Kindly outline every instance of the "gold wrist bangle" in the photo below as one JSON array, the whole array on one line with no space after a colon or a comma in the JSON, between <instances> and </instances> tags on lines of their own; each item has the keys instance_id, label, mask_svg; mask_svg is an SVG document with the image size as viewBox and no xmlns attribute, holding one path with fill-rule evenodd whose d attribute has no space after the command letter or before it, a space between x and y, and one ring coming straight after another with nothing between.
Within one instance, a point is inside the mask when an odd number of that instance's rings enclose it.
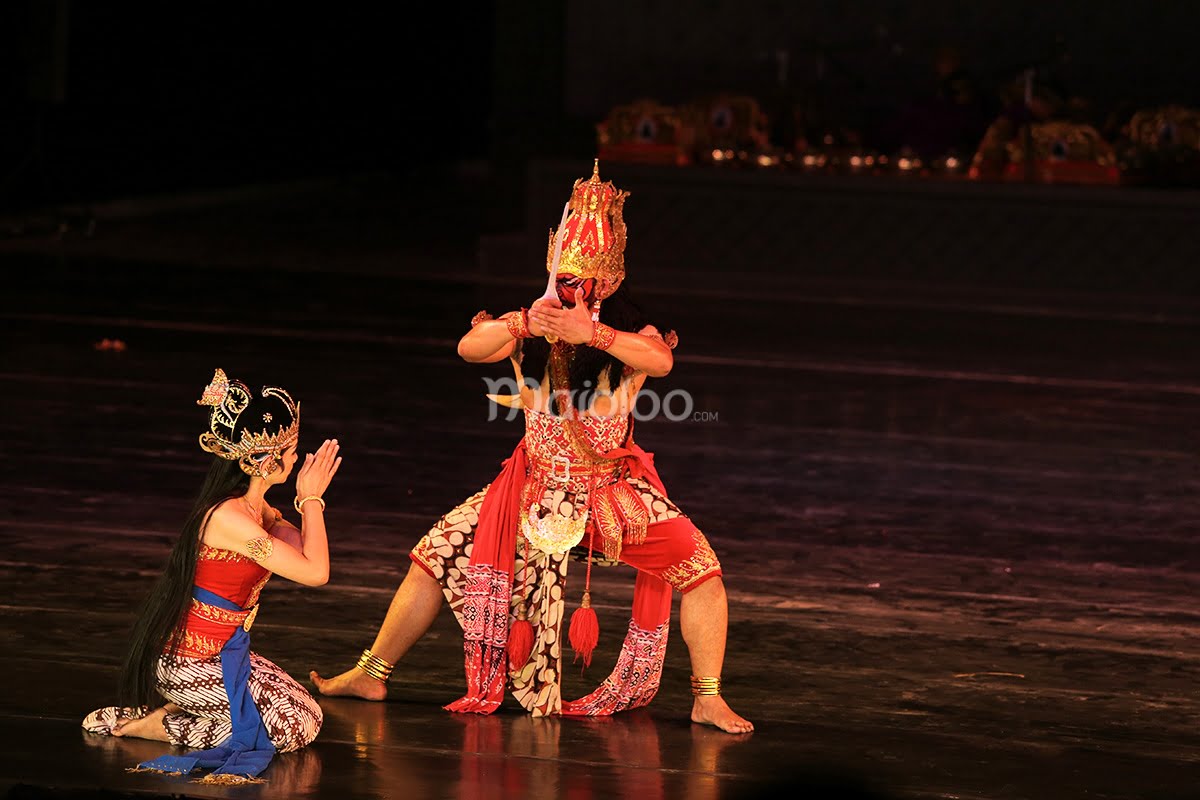
<instances>
[{"instance_id":1,"label":"gold wrist bangle","mask_svg":"<svg viewBox=\"0 0 1200 800\"><path fill-rule=\"evenodd\" d=\"M691 676L691 691L694 696L719 696L721 693L721 677L703 677Z\"/></svg>"},{"instance_id":2,"label":"gold wrist bangle","mask_svg":"<svg viewBox=\"0 0 1200 800\"><path fill-rule=\"evenodd\" d=\"M322 497L315 495L310 495L303 498L296 497L293 502L294 507L298 513L303 514L303 505L310 500L316 500L324 511L326 504Z\"/></svg>"},{"instance_id":3,"label":"gold wrist bangle","mask_svg":"<svg viewBox=\"0 0 1200 800\"><path fill-rule=\"evenodd\" d=\"M382 683L387 683L394 668L394 664L388 662L376 655L368 648L363 651L358 660L356 667Z\"/></svg>"}]
</instances>

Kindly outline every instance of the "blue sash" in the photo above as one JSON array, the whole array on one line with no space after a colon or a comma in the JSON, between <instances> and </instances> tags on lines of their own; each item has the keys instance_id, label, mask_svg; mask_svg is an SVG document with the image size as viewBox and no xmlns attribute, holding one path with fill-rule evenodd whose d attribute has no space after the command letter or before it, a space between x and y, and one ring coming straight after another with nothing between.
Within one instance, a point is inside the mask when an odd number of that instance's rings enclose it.
<instances>
[{"instance_id":1,"label":"blue sash","mask_svg":"<svg viewBox=\"0 0 1200 800\"><path fill-rule=\"evenodd\" d=\"M232 723L232 734L215 748L187 753L181 756L164 755L138 765L138 769L148 769L171 773L187 774L197 767L214 770L209 776L226 775L256 778L269 764L275 751L247 684L251 673L249 633L241 626L220 651L223 684L229 699ZM196 600L230 611L244 610L232 602L196 585L192 594Z\"/></svg>"}]
</instances>

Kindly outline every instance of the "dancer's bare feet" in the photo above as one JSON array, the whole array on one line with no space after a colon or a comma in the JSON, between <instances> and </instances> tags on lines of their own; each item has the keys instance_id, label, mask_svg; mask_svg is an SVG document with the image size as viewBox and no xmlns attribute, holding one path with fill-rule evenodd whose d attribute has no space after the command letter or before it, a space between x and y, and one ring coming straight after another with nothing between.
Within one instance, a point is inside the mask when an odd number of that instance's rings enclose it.
<instances>
[{"instance_id":1,"label":"dancer's bare feet","mask_svg":"<svg viewBox=\"0 0 1200 800\"><path fill-rule=\"evenodd\" d=\"M711 725L727 733L735 734L748 733L754 730L753 724L735 713L720 695L695 696L691 717L692 721L699 724Z\"/></svg>"},{"instance_id":2,"label":"dancer's bare feet","mask_svg":"<svg viewBox=\"0 0 1200 800\"><path fill-rule=\"evenodd\" d=\"M387 686L382 682L368 675L358 668L353 668L341 674L330 678L323 678L315 670L310 672L310 678L320 694L328 696L339 696L354 697L367 700L378 701L385 700L387 693Z\"/></svg>"},{"instance_id":3,"label":"dancer's bare feet","mask_svg":"<svg viewBox=\"0 0 1200 800\"><path fill-rule=\"evenodd\" d=\"M177 706L168 705L154 710L145 716L137 719L130 719L122 721L113 727L111 735L115 737L134 738L140 738L166 742L170 741L163 723L163 719L170 710L178 710Z\"/></svg>"}]
</instances>

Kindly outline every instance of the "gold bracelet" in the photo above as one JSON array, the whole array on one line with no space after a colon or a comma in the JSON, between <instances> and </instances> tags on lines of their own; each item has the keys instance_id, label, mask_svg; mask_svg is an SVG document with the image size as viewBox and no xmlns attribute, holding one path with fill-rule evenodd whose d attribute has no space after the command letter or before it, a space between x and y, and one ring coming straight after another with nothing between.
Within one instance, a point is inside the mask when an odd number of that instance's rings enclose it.
<instances>
[{"instance_id":1,"label":"gold bracelet","mask_svg":"<svg viewBox=\"0 0 1200 800\"><path fill-rule=\"evenodd\" d=\"M316 500L324 511L326 504L322 497L315 495L310 495L303 498L298 497L294 500L293 505L297 512L303 514L303 505L310 500Z\"/></svg>"},{"instance_id":2,"label":"gold bracelet","mask_svg":"<svg viewBox=\"0 0 1200 800\"><path fill-rule=\"evenodd\" d=\"M701 677L691 676L691 691L694 696L719 696L721 693L721 681L720 677Z\"/></svg>"},{"instance_id":3,"label":"gold bracelet","mask_svg":"<svg viewBox=\"0 0 1200 800\"><path fill-rule=\"evenodd\" d=\"M382 683L387 683L394 668L394 664L388 662L376 655L368 648L363 651L358 660L356 667Z\"/></svg>"}]
</instances>

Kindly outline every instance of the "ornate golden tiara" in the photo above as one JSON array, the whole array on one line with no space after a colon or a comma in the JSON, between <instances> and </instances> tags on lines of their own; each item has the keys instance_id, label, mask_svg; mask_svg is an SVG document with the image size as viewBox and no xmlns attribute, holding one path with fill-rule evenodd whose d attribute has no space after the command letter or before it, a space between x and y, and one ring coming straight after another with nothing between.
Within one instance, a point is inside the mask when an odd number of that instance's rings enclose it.
<instances>
[{"instance_id":1,"label":"ornate golden tiara","mask_svg":"<svg viewBox=\"0 0 1200 800\"><path fill-rule=\"evenodd\" d=\"M219 367L196 404L212 407L208 431L198 437L202 449L226 460L237 460L244 472L253 476L267 476L279 469L282 453L298 441L299 423L299 406L284 389L276 387L263 387L260 397L275 397L283 403L292 416L292 425L273 434L262 430L254 433L246 426L238 440L233 439L241 415L250 405L253 397L248 387L240 381L230 380ZM264 426L271 422L272 415L264 413L261 421Z\"/></svg>"}]
</instances>

